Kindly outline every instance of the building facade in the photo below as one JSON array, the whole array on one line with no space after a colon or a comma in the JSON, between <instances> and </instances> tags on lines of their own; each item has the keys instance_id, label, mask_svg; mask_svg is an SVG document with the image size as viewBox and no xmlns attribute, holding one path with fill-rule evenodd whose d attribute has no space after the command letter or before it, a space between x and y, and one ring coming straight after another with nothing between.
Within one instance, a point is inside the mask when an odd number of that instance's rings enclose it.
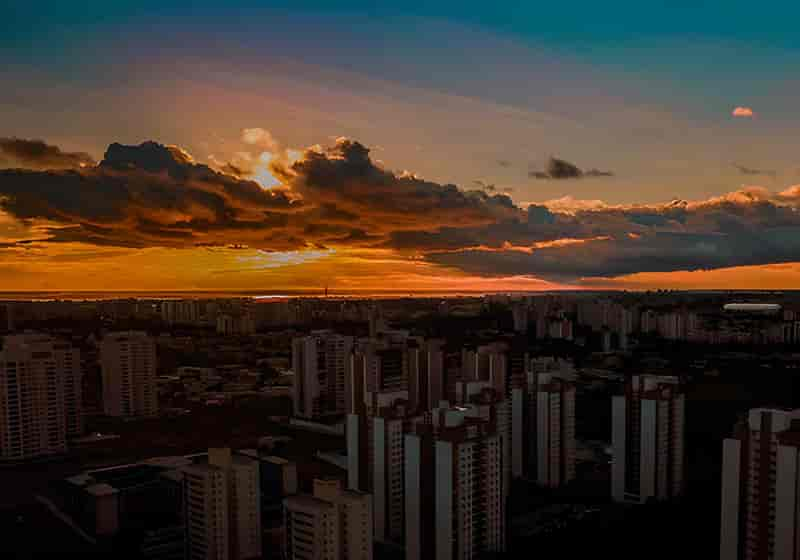
<instances>
[{"instance_id":1,"label":"building facade","mask_svg":"<svg viewBox=\"0 0 800 560\"><path fill-rule=\"evenodd\" d=\"M81 385L81 363L79 350L48 335L27 334L6 336L3 340L3 348L0 352L0 461L20 461L65 452L67 448L67 438L81 435L83 431Z\"/></svg>"},{"instance_id":2,"label":"building facade","mask_svg":"<svg viewBox=\"0 0 800 560\"><path fill-rule=\"evenodd\" d=\"M261 557L262 553L259 476L259 461L242 456L232 456L230 449L209 449L208 463L190 465L182 468L184 489L185 519L186 532L185 536L186 560L244 560Z\"/></svg>"},{"instance_id":3,"label":"building facade","mask_svg":"<svg viewBox=\"0 0 800 560\"><path fill-rule=\"evenodd\" d=\"M734 436L723 441L723 469L721 511L720 560L793 560L800 557L800 543L797 536L800 523L800 503L798 499L800 488L800 410L766 409L751 409L746 418L736 427Z\"/></svg>"},{"instance_id":4,"label":"building facade","mask_svg":"<svg viewBox=\"0 0 800 560\"><path fill-rule=\"evenodd\" d=\"M430 423L418 425L414 433L406 435L405 487L406 499L406 559L466 560L505 550L505 499L502 488L502 445L494 421L476 417L474 409L459 407L433 411Z\"/></svg>"},{"instance_id":5,"label":"building facade","mask_svg":"<svg viewBox=\"0 0 800 560\"><path fill-rule=\"evenodd\" d=\"M158 415L157 373L156 350L154 340L144 332L134 331L109 333L100 342L104 411L108 416L125 417L149 417Z\"/></svg>"},{"instance_id":6,"label":"building facade","mask_svg":"<svg viewBox=\"0 0 800 560\"><path fill-rule=\"evenodd\" d=\"M342 489L341 481L316 479L313 484L313 495L300 495L288 497L284 501L284 525L285 529L284 552L286 560L373 560L373 546L372 529L373 525L372 496L367 493Z\"/></svg>"},{"instance_id":7,"label":"building facade","mask_svg":"<svg viewBox=\"0 0 800 560\"><path fill-rule=\"evenodd\" d=\"M614 396L612 403L612 441L613 453L612 476L612 497L617 501L641 503L651 499L666 500L678 497L683 493L685 465L684 448L685 426L685 396L677 377L667 376L639 375L631 377L626 384L624 395Z\"/></svg>"},{"instance_id":8,"label":"building facade","mask_svg":"<svg viewBox=\"0 0 800 560\"><path fill-rule=\"evenodd\" d=\"M294 375L293 398L295 416L308 419L313 419L345 413L345 382L348 363L353 346L353 338L326 331L314 331L311 335L293 340L292 351Z\"/></svg>"}]
</instances>

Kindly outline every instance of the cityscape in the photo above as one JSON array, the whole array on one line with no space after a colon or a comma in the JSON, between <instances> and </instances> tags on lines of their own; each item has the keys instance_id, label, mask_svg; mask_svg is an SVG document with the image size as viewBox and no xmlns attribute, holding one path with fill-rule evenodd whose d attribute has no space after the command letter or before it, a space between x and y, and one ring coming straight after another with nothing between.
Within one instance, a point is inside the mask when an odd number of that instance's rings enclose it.
<instances>
[{"instance_id":1,"label":"cityscape","mask_svg":"<svg viewBox=\"0 0 800 560\"><path fill-rule=\"evenodd\" d=\"M800 1L571 1L193 0L5 0L0 15L0 560L467 560L609 558L756 560L800 560L800 184L798 86Z\"/></svg>"},{"instance_id":2,"label":"cityscape","mask_svg":"<svg viewBox=\"0 0 800 560\"><path fill-rule=\"evenodd\" d=\"M517 557L526 547L571 556L634 551L671 531L679 533L648 554L661 559L688 552L723 558L795 558L800 412L796 382L800 359L800 294L789 292L666 292L501 294L443 298L284 298L29 300L2 303L3 348L0 354L1 514L9 536L3 545L15 558L43 558L68 551L71 557L164 559L459 558Z\"/></svg>"}]
</instances>

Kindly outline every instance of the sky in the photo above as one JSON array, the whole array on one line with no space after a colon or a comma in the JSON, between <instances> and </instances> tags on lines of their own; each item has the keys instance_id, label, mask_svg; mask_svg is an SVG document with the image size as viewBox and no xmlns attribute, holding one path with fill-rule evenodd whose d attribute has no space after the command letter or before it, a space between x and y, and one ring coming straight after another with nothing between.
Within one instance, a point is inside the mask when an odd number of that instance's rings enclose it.
<instances>
[{"instance_id":1,"label":"sky","mask_svg":"<svg viewBox=\"0 0 800 560\"><path fill-rule=\"evenodd\" d=\"M488 2L262 1L195 2L135 1L9 1L0 26L0 290L225 290L377 292L517 291L563 289L778 289L800 287L800 160L797 149L800 114L796 109L800 47L796 31L800 5L783 0L760 5L742 1Z\"/></svg>"}]
</instances>

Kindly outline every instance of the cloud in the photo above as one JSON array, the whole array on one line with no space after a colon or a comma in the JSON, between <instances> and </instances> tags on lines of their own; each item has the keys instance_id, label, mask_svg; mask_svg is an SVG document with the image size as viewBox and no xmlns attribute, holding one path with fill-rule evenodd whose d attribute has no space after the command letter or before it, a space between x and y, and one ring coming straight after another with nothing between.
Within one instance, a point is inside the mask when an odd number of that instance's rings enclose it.
<instances>
[{"instance_id":1,"label":"cloud","mask_svg":"<svg viewBox=\"0 0 800 560\"><path fill-rule=\"evenodd\" d=\"M586 277L611 277L640 272L659 272L706 269L800 261L800 189L789 189L777 194L762 188L750 188L702 201L673 201L659 205L578 207L567 214L541 206L530 206L528 223L498 224L484 231L472 232L463 229L441 232L445 239L427 238L427 258L435 263L455 267L468 273L502 275L525 274L564 281L573 281ZM566 244L553 243L559 239L580 240ZM452 249L460 243L464 249ZM546 239L552 242L548 245L541 244Z\"/></svg>"},{"instance_id":2,"label":"cloud","mask_svg":"<svg viewBox=\"0 0 800 560\"><path fill-rule=\"evenodd\" d=\"M777 172L774 170L767 170L752 168L736 164L732 165L743 175L753 176L757 176L761 175L768 176L774 178L777 176Z\"/></svg>"},{"instance_id":3,"label":"cloud","mask_svg":"<svg viewBox=\"0 0 800 560\"><path fill-rule=\"evenodd\" d=\"M97 163L89 154L82 152L64 152L59 147L48 144L40 140L29 140L17 138L0 138L0 165L7 164L26 168L43 170L52 169L74 169L93 166Z\"/></svg>"},{"instance_id":4,"label":"cloud","mask_svg":"<svg viewBox=\"0 0 800 560\"><path fill-rule=\"evenodd\" d=\"M473 184L478 187L478 188L488 192L493 192L497 190L496 186L493 184L487 183L483 181L479 180L473 180Z\"/></svg>"},{"instance_id":5,"label":"cloud","mask_svg":"<svg viewBox=\"0 0 800 560\"><path fill-rule=\"evenodd\" d=\"M252 172L214 159L214 168L196 163L190 154L177 147L148 142L135 146L111 144L99 166L84 169L43 171L20 169L0 171L0 209L25 223L38 224L49 242L84 242L97 245L127 247L161 247L224 246L233 244L278 251L335 246L367 246L385 243L394 230L487 224L519 211L508 196L429 182L407 173L398 174L379 167L369 158L369 150L357 142L341 139L328 149L315 146L303 152L295 162L283 157L268 160L269 171L284 182L270 189L246 177ZM242 155L236 162L248 163Z\"/></svg>"},{"instance_id":6,"label":"cloud","mask_svg":"<svg viewBox=\"0 0 800 560\"><path fill-rule=\"evenodd\" d=\"M610 177L614 176L614 173L610 171L604 171L593 168L585 171L584 175L588 177Z\"/></svg>"},{"instance_id":7,"label":"cloud","mask_svg":"<svg viewBox=\"0 0 800 560\"><path fill-rule=\"evenodd\" d=\"M570 179L580 179L586 177L610 177L614 175L611 171L604 171L594 168L585 171L572 163L562 159L551 157L548 161L545 171L535 170L530 170L528 174L530 178L559 180Z\"/></svg>"},{"instance_id":8,"label":"cloud","mask_svg":"<svg viewBox=\"0 0 800 560\"><path fill-rule=\"evenodd\" d=\"M752 108L743 106L738 106L733 109L732 114L733 117L742 118L751 118L755 116L755 114Z\"/></svg>"},{"instance_id":9,"label":"cloud","mask_svg":"<svg viewBox=\"0 0 800 560\"><path fill-rule=\"evenodd\" d=\"M250 145L255 146L261 149L273 152L278 152L281 148L278 142L268 130L261 128L247 128L242 130L241 138L244 143Z\"/></svg>"},{"instance_id":10,"label":"cloud","mask_svg":"<svg viewBox=\"0 0 800 560\"><path fill-rule=\"evenodd\" d=\"M453 224L473 225L491 223L505 216L515 215L518 211L509 197L503 194L489 194L480 190L463 190L451 184L440 184L425 180L411 173L395 173L377 165L370 159L370 150L358 142L340 137L333 146L327 149L313 147L307 150L301 158L290 164L277 161L271 165L272 174L295 193L316 204L327 204L359 216L368 231L388 232L394 230L436 228Z\"/></svg>"},{"instance_id":11,"label":"cloud","mask_svg":"<svg viewBox=\"0 0 800 560\"><path fill-rule=\"evenodd\" d=\"M800 185L776 193L761 187L751 187L704 200L673 200L662 204L613 205L597 200L581 200L568 196L540 203L516 205L510 198L476 182L482 189L469 190L429 181L408 172L394 172L373 161L368 148L352 139L340 138L331 147L309 147L295 159L271 158L268 169L281 184L269 189L232 171L226 173L199 163L181 148L148 141L138 146L110 145L102 161L94 167L55 170L15 169L0 170L0 209L36 233L25 239L17 228L13 236L2 241L8 250L75 242L101 247L140 248L243 247L271 252L349 250L371 251L487 277L519 276L571 282L584 278L612 277L639 272L661 272L800 261ZM548 174L575 175L574 169L549 167Z\"/></svg>"},{"instance_id":12,"label":"cloud","mask_svg":"<svg viewBox=\"0 0 800 560\"><path fill-rule=\"evenodd\" d=\"M103 160L96 167L74 170L52 170L42 171L17 169L0 171L0 208L21 221L53 224L46 229L50 241L80 241L94 244L124 247L185 247L209 243L220 244L244 241L255 245L266 244L275 227L287 223L288 215L304 205L284 189L267 191L256 183L217 172L206 166L197 164L183 149L146 142L138 146L110 145Z\"/></svg>"}]
</instances>

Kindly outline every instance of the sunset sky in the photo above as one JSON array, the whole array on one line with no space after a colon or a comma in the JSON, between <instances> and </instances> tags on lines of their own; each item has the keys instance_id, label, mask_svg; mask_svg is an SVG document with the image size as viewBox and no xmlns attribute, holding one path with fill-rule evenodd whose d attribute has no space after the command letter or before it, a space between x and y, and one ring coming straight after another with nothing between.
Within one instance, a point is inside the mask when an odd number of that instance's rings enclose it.
<instances>
[{"instance_id":1,"label":"sunset sky","mask_svg":"<svg viewBox=\"0 0 800 560\"><path fill-rule=\"evenodd\" d=\"M233 0L184 3L149 0L12 2L0 22L0 290L299 290L496 291L574 288L628 289L800 288L800 113L798 109L800 3L724 1L422 2Z\"/></svg>"}]
</instances>

